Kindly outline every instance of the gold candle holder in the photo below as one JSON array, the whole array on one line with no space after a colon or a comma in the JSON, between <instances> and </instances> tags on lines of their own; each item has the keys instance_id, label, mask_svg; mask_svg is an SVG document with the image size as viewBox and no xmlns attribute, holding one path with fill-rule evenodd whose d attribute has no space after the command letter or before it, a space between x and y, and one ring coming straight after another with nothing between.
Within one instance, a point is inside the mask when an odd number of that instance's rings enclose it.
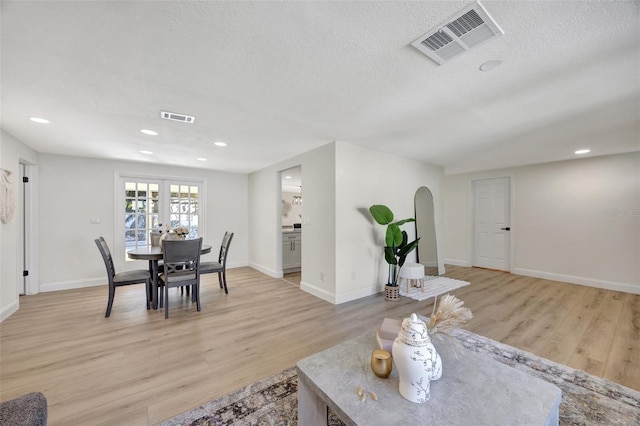
<instances>
[{"instance_id":1,"label":"gold candle holder","mask_svg":"<svg viewBox=\"0 0 640 426\"><path fill-rule=\"evenodd\" d=\"M371 367L374 373L377 377L384 378L388 378L391 373L392 369L392 358L391 354L387 351L378 349L373 351L371 358Z\"/></svg>"}]
</instances>

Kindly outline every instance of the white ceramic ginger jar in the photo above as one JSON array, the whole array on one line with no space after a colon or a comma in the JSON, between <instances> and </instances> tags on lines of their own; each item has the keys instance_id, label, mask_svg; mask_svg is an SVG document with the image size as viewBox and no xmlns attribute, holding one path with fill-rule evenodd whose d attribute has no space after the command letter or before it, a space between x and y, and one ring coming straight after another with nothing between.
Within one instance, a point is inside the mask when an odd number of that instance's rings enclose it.
<instances>
[{"instance_id":1,"label":"white ceramic ginger jar","mask_svg":"<svg viewBox=\"0 0 640 426\"><path fill-rule=\"evenodd\" d=\"M392 348L393 359L399 374L399 391L403 397L414 403L426 403L430 398L430 381L439 379L442 374L442 360L430 340L425 322L419 319L416 314L412 313L410 318L405 318L397 337L394 341Z\"/></svg>"}]
</instances>

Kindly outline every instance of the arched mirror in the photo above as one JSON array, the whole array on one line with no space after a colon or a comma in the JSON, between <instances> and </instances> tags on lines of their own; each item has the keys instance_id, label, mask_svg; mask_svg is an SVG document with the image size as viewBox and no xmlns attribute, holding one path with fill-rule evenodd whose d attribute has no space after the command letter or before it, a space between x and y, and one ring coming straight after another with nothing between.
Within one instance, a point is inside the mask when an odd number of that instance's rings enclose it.
<instances>
[{"instance_id":1,"label":"arched mirror","mask_svg":"<svg viewBox=\"0 0 640 426\"><path fill-rule=\"evenodd\" d=\"M433 195L429 189L423 186L417 190L414 199L416 234L420 239L417 249L417 254L418 262L425 266L425 274L432 276L440 275L445 273L443 263L439 262L438 255L436 233Z\"/></svg>"}]
</instances>

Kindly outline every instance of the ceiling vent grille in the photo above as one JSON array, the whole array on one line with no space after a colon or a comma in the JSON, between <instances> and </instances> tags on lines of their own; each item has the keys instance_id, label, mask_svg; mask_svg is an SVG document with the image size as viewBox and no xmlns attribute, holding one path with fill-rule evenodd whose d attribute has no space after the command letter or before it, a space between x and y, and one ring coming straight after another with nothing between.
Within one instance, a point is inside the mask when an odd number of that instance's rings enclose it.
<instances>
[{"instance_id":1,"label":"ceiling vent grille","mask_svg":"<svg viewBox=\"0 0 640 426\"><path fill-rule=\"evenodd\" d=\"M503 31L479 2L477 2L454 16L444 25L427 33L411 44L440 65L456 56L493 38L504 35Z\"/></svg>"},{"instance_id":2,"label":"ceiling vent grille","mask_svg":"<svg viewBox=\"0 0 640 426\"><path fill-rule=\"evenodd\" d=\"M161 118L169 120L177 121L187 123L194 123L195 119L195 117L182 114L173 113L164 111L161 111Z\"/></svg>"}]
</instances>

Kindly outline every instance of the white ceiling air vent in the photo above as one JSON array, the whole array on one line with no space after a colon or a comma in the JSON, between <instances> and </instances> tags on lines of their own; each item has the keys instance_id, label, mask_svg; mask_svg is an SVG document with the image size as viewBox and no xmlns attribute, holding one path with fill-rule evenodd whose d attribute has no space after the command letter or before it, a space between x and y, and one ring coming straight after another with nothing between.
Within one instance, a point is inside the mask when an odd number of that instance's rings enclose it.
<instances>
[{"instance_id":1,"label":"white ceiling air vent","mask_svg":"<svg viewBox=\"0 0 640 426\"><path fill-rule=\"evenodd\" d=\"M480 3L477 2L451 18L446 24L429 32L411 44L440 65L456 56L486 41L504 34L504 32L487 12Z\"/></svg>"},{"instance_id":2,"label":"white ceiling air vent","mask_svg":"<svg viewBox=\"0 0 640 426\"><path fill-rule=\"evenodd\" d=\"M192 123L195 121L195 117L182 114L173 113L164 111L161 111L161 118L176 121L187 123Z\"/></svg>"}]
</instances>

